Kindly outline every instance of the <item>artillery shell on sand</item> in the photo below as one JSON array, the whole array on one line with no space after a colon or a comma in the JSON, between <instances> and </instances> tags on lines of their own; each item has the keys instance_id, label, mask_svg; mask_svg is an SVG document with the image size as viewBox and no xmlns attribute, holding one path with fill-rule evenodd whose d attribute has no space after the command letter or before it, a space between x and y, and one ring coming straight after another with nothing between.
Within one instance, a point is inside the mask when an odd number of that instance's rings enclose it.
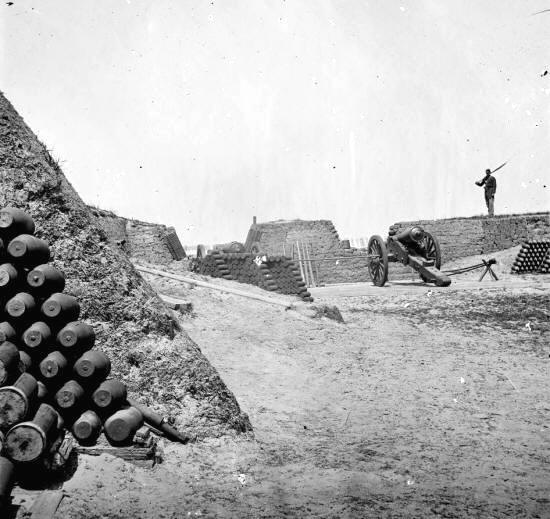
<instances>
[{"instance_id":1,"label":"artillery shell on sand","mask_svg":"<svg viewBox=\"0 0 550 519\"><path fill-rule=\"evenodd\" d=\"M447 286L451 285L451 279L440 271L441 261L441 251L438 239L417 225L398 234L391 230L386 242L376 234L369 239L367 250L369 258L369 271L374 284L381 287L385 284L388 278L388 266L390 262L398 262L411 267L420 274L421 279L427 283L433 283L437 286Z\"/></svg>"}]
</instances>

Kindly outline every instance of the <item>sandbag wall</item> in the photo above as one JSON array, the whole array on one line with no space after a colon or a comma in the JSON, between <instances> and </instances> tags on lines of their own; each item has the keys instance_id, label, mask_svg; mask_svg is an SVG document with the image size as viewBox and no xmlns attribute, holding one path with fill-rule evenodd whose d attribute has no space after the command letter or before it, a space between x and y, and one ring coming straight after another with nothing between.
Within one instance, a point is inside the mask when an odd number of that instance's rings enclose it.
<instances>
[{"instance_id":1,"label":"sandbag wall","mask_svg":"<svg viewBox=\"0 0 550 519\"><path fill-rule=\"evenodd\" d=\"M512 273L520 274L523 273L546 273L550 272L550 241L546 240L541 240L539 241L529 241L523 244L512 266Z\"/></svg>"},{"instance_id":2,"label":"sandbag wall","mask_svg":"<svg viewBox=\"0 0 550 519\"><path fill-rule=\"evenodd\" d=\"M213 277L220 277L226 279L254 285L266 290L286 294L295 294L305 301L314 301L303 281L298 267L291 259L284 256L264 256L259 259L256 255L249 253L224 253L217 250L212 250L205 257L194 259L191 268L194 272Z\"/></svg>"},{"instance_id":3,"label":"sandbag wall","mask_svg":"<svg viewBox=\"0 0 550 519\"><path fill-rule=\"evenodd\" d=\"M512 247L526 241L537 240L546 240L550 238L550 214L548 212L520 215L500 215L492 218L484 217L456 218L433 220L423 220L400 222L393 225L389 229L398 232L414 226L420 226L437 237L441 246L443 263L468 256L490 253Z\"/></svg>"},{"instance_id":4,"label":"sandbag wall","mask_svg":"<svg viewBox=\"0 0 550 519\"><path fill-rule=\"evenodd\" d=\"M121 217L112 212L90 206L91 213L98 218L98 223L104 232L109 243L119 248L133 258L150 263L162 265L185 258L186 254L180 241L175 229L164 225L138 221Z\"/></svg>"},{"instance_id":5,"label":"sandbag wall","mask_svg":"<svg viewBox=\"0 0 550 519\"><path fill-rule=\"evenodd\" d=\"M52 467L48 462L65 437L66 429L83 445L94 445L103 430L109 443L116 445L131 444L135 433L145 422L140 408L129 406L125 385L120 381L107 378L110 372L110 359L101 351L94 349L95 335L93 327L79 320L80 308L77 298L64 293L65 281L63 273L49 264L50 254L48 243L34 236L35 224L27 214L17 208L4 208L0 212L0 507L8 503L15 479L21 479Z\"/></svg>"},{"instance_id":6,"label":"sandbag wall","mask_svg":"<svg viewBox=\"0 0 550 519\"><path fill-rule=\"evenodd\" d=\"M370 281L370 275L368 269L368 263L363 255L349 248L349 241L340 241L338 233L333 223L329 220L281 220L272 222L258 223L253 223L249 230L245 244L245 249L251 253L254 246L263 253L269 255L275 255L279 254L297 259L297 244L300 243L300 247L307 247L310 256L320 260L313 263L317 283L321 285L335 283L366 282Z\"/></svg>"}]
</instances>

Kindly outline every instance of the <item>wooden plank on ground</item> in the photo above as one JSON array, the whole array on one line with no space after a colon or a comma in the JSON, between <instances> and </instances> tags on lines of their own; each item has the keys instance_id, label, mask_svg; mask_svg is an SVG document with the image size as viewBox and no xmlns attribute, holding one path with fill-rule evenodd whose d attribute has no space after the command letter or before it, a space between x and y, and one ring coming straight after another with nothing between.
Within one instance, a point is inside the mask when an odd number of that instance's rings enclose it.
<instances>
[{"instance_id":1,"label":"wooden plank on ground","mask_svg":"<svg viewBox=\"0 0 550 519\"><path fill-rule=\"evenodd\" d=\"M160 299L171 309L179 311L182 313L190 312L192 309L192 303L166 294L158 293Z\"/></svg>"},{"instance_id":2,"label":"wooden plank on ground","mask_svg":"<svg viewBox=\"0 0 550 519\"><path fill-rule=\"evenodd\" d=\"M116 447L108 445L97 445L88 447L82 446L75 447L78 453L94 456L99 456L104 454L108 454L143 467L152 467L156 460L157 441L151 437L141 446L134 445L127 447Z\"/></svg>"},{"instance_id":3,"label":"wooden plank on ground","mask_svg":"<svg viewBox=\"0 0 550 519\"><path fill-rule=\"evenodd\" d=\"M232 294L269 303L287 308L292 308L295 304L294 302L271 298L267 296L244 291L193 279L188 277L172 274L167 272L138 265L134 265L138 271L173 279L185 283L218 291Z\"/></svg>"},{"instance_id":4,"label":"wooden plank on ground","mask_svg":"<svg viewBox=\"0 0 550 519\"><path fill-rule=\"evenodd\" d=\"M52 519L54 516L64 495L62 491L43 491L34 502L30 510L31 514L31 519Z\"/></svg>"}]
</instances>

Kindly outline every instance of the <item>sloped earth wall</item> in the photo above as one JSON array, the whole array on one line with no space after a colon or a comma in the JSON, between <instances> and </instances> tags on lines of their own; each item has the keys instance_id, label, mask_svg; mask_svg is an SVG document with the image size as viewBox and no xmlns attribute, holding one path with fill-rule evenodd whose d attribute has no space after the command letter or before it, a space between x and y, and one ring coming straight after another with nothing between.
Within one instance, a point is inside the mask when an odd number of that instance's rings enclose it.
<instances>
[{"instance_id":1,"label":"sloped earth wall","mask_svg":"<svg viewBox=\"0 0 550 519\"><path fill-rule=\"evenodd\" d=\"M172 415L176 424L189 434L200 437L251 430L249 418L242 413L236 400L196 345L185 333L177 331L177 326L154 291L137 272L124 254L109 245L104 231L70 184L47 150L38 140L4 96L0 92L0 207L11 205L27 211L36 222L37 236L49 242L54 256L53 265L65 273L67 280L66 292L79 298L82 310L81 319L93 325L97 335L97 347L104 350L112 359L114 375L120 377L128 386L133 397L160 412Z\"/></svg>"},{"instance_id":2,"label":"sloped earth wall","mask_svg":"<svg viewBox=\"0 0 550 519\"><path fill-rule=\"evenodd\" d=\"M134 259L160 265L166 265L175 260L174 255L168 244L167 236L172 236L181 247L174 229L161 224L150 223L121 217L110 211L90 207L92 214L98 218L99 223L105 234L109 243L123 251Z\"/></svg>"}]
</instances>

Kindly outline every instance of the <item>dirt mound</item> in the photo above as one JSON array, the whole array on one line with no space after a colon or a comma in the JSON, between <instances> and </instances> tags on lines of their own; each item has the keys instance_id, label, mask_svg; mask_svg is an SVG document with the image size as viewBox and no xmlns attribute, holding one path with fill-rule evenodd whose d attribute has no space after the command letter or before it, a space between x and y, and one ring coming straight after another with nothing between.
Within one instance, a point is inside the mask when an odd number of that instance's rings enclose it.
<instances>
[{"instance_id":1,"label":"dirt mound","mask_svg":"<svg viewBox=\"0 0 550 519\"><path fill-rule=\"evenodd\" d=\"M504 280L513 279L520 279L524 276L512 274L511 269L514 261L522 245L518 245L507 249L490 253L465 257L444 263L440 269L444 271L448 271L467 267L482 263L483 260L495 259L496 263L492 268L499 278ZM478 279L485 270L482 268L477 270L457 275L454 279Z\"/></svg>"},{"instance_id":2,"label":"dirt mound","mask_svg":"<svg viewBox=\"0 0 550 519\"><path fill-rule=\"evenodd\" d=\"M124 380L137 399L162 412L172 414L177 424L185 428L188 433L203 436L250 430L249 418L241 412L235 398L192 340L185 334L176 330L177 326L154 291L135 270L125 255L109 247L103 230L50 155L7 100L0 93L0 207L11 205L27 211L36 222L37 236L49 242L54 255L53 265L64 272L68 281L66 292L79 298L82 309L82 319L93 325L98 338L97 344L112 358L114 374Z\"/></svg>"}]
</instances>

